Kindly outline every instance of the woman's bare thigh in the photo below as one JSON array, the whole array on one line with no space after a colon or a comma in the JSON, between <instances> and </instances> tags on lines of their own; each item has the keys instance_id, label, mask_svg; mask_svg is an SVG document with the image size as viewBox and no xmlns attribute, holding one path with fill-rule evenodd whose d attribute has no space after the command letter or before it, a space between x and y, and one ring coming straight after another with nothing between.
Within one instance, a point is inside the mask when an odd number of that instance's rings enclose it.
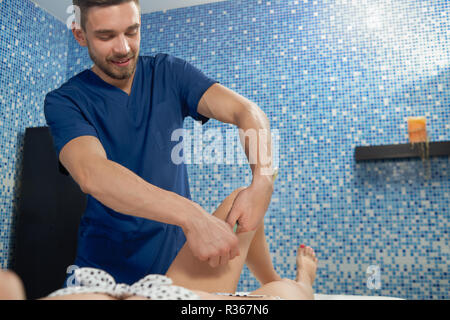
<instances>
[{"instance_id":1,"label":"woman's bare thigh","mask_svg":"<svg viewBox=\"0 0 450 320\"><path fill-rule=\"evenodd\" d=\"M71 294L60 296L50 297L46 297L39 300L120 300L106 294L96 293L84 293L82 294Z\"/></svg>"},{"instance_id":2,"label":"woman's bare thigh","mask_svg":"<svg viewBox=\"0 0 450 320\"><path fill-rule=\"evenodd\" d=\"M186 243L176 257L165 275L172 279L175 285L181 286L193 290L200 290L206 292L225 292L234 293L237 287L242 269L244 265L249 247L253 238L255 231L243 233L238 234L239 247L240 255L229 261L227 265L223 265L213 268L205 261L201 261L195 257ZM214 213L214 216L220 219L225 220L238 193L245 188L242 187L235 190L228 196L227 196Z\"/></svg>"},{"instance_id":3,"label":"woman's bare thigh","mask_svg":"<svg viewBox=\"0 0 450 320\"><path fill-rule=\"evenodd\" d=\"M239 297L233 296L219 295L212 293L208 293L203 291L199 291L193 290L193 292L197 294L200 298L200 300L279 300L278 297L266 295L261 297Z\"/></svg>"},{"instance_id":4,"label":"woman's bare thigh","mask_svg":"<svg viewBox=\"0 0 450 320\"><path fill-rule=\"evenodd\" d=\"M271 282L264 285L260 288L250 293L253 295L262 295L277 296L283 299L290 300L313 300L314 296L312 287L303 283L299 282L289 279L281 279L283 280L275 281Z\"/></svg>"}]
</instances>

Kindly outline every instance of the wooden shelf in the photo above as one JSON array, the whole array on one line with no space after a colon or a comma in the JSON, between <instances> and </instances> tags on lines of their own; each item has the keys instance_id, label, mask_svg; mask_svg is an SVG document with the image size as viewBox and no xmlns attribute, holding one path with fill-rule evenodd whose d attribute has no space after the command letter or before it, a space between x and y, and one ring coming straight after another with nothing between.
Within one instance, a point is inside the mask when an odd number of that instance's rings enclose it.
<instances>
[{"instance_id":1,"label":"wooden shelf","mask_svg":"<svg viewBox=\"0 0 450 320\"><path fill-rule=\"evenodd\" d=\"M415 144L414 147L410 143L406 144L385 145L373 146L359 146L355 148L355 152L354 156L356 161L382 160L387 159L418 158L420 158L421 153L419 144ZM429 142L429 157L442 156L450 156L450 141L443 141L441 142Z\"/></svg>"}]
</instances>

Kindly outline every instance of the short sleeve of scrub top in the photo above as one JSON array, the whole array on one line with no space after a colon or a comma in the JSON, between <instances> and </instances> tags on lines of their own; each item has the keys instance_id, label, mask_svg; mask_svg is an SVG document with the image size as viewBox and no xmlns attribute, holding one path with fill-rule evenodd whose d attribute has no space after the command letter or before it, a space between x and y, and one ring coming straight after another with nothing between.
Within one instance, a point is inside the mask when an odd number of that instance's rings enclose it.
<instances>
[{"instance_id":1,"label":"short sleeve of scrub top","mask_svg":"<svg viewBox=\"0 0 450 320\"><path fill-rule=\"evenodd\" d=\"M98 138L96 130L83 115L81 111L71 98L63 95L55 91L54 91L47 94L44 104L44 112L46 120L51 132L54 142L54 146L58 159L61 149L70 141L81 136L93 136Z\"/></svg>"},{"instance_id":2,"label":"short sleeve of scrub top","mask_svg":"<svg viewBox=\"0 0 450 320\"><path fill-rule=\"evenodd\" d=\"M174 79L180 91L180 97L185 109L184 112L195 120L202 121L202 124L206 123L209 119L198 113L197 110L198 104L205 91L213 84L218 82L208 77L196 67L184 60L173 56L167 56L167 63L173 68L174 74Z\"/></svg>"}]
</instances>

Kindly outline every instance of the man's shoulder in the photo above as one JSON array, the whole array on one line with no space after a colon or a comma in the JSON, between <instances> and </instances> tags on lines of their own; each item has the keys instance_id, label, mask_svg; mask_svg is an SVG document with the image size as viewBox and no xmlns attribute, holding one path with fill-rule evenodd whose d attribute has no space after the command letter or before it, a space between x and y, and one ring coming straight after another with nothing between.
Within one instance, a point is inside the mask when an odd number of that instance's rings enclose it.
<instances>
[{"instance_id":1,"label":"man's shoulder","mask_svg":"<svg viewBox=\"0 0 450 320\"><path fill-rule=\"evenodd\" d=\"M53 97L60 96L64 96L69 97L74 96L78 96L78 92L80 89L80 81L85 75L88 70L87 69L73 76L67 80L57 88L54 89L48 92L46 96L48 97L53 96Z\"/></svg>"},{"instance_id":2,"label":"man's shoulder","mask_svg":"<svg viewBox=\"0 0 450 320\"><path fill-rule=\"evenodd\" d=\"M168 65L171 66L185 63L185 60L182 59L171 54L165 53L158 53L154 55L144 55L140 56L140 57L144 63L145 64L151 64L152 68L153 67L164 65Z\"/></svg>"}]
</instances>

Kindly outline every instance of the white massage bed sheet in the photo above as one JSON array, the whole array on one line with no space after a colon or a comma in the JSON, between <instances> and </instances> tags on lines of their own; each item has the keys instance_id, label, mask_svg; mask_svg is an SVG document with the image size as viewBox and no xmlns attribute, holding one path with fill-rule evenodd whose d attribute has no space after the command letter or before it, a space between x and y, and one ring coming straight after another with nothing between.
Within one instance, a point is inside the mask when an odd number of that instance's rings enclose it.
<instances>
[{"instance_id":1,"label":"white massage bed sheet","mask_svg":"<svg viewBox=\"0 0 450 320\"><path fill-rule=\"evenodd\" d=\"M401 298L400 298L385 296L372 296L350 295L340 295L318 294L314 294L315 300L405 300ZM235 292L238 294L249 294L249 292Z\"/></svg>"},{"instance_id":2,"label":"white massage bed sheet","mask_svg":"<svg viewBox=\"0 0 450 320\"><path fill-rule=\"evenodd\" d=\"M318 294L314 294L315 298L315 300L403 300L405 299L400 298L385 296L371 296L351 295L338 295Z\"/></svg>"}]
</instances>

